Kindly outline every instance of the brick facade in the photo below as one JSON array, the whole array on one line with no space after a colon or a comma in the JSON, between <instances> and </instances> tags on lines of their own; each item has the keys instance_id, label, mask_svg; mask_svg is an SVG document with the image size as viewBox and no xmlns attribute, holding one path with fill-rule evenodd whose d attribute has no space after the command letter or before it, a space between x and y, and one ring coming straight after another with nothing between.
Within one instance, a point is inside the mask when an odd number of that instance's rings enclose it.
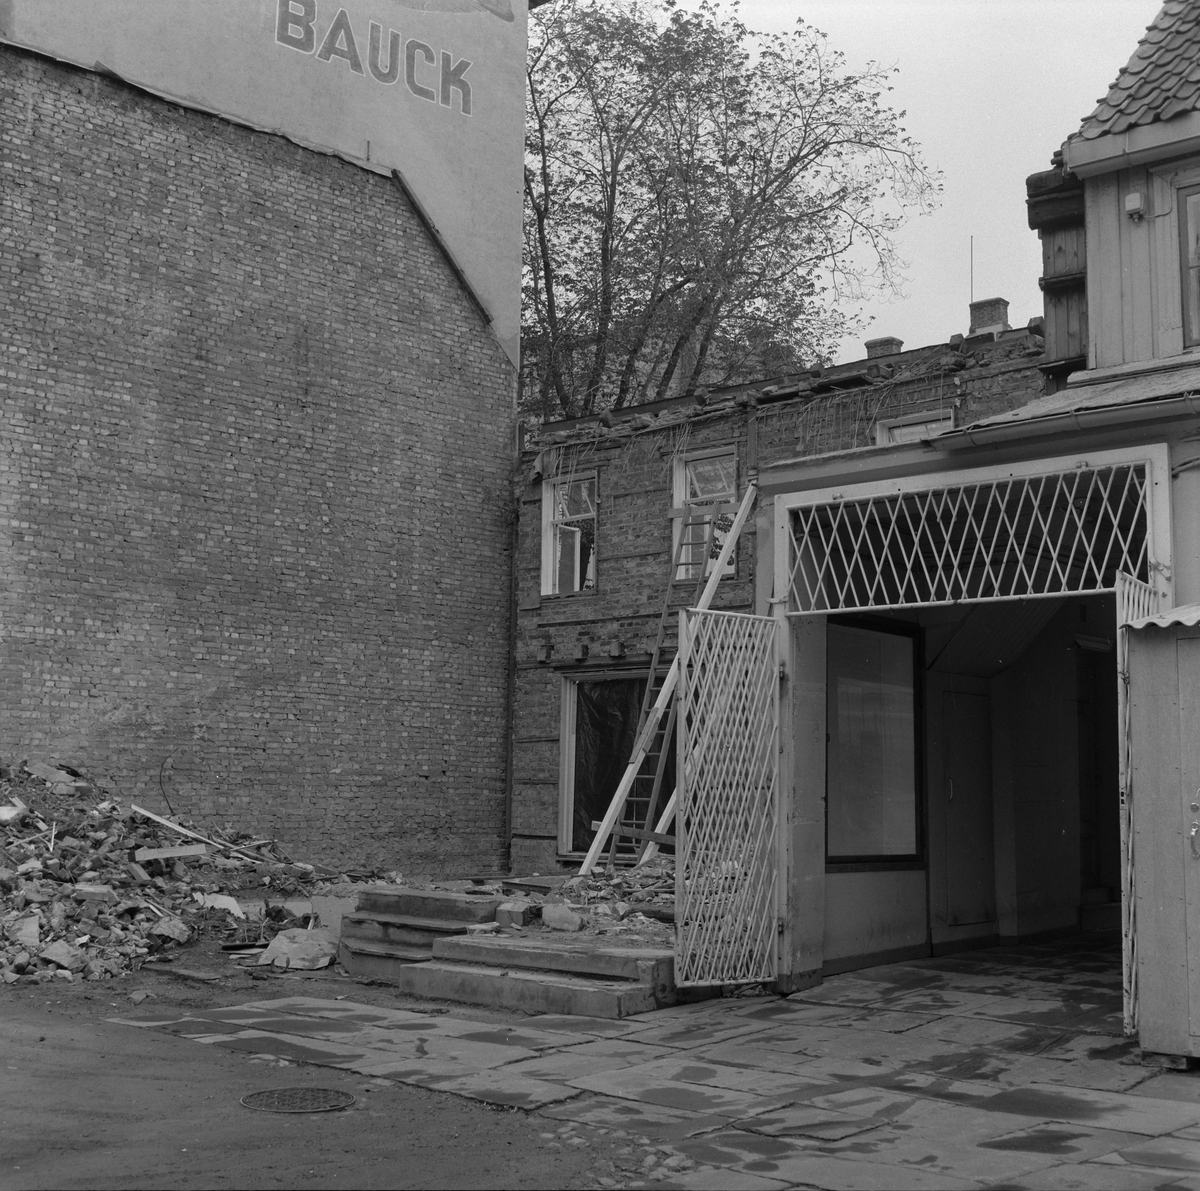
<instances>
[{"instance_id":1,"label":"brick facade","mask_svg":"<svg viewBox=\"0 0 1200 1191\"><path fill-rule=\"evenodd\" d=\"M878 420L954 410L958 425L1016 408L1043 394L1041 336L1021 330L948 343L830 369L819 374L713 394L704 408L680 400L653 414L633 408L606 426L598 418L543 427L521 459L519 476L518 617L513 769L512 856L514 870L547 872L557 868L563 679L602 672L645 671L656 634L671 561L674 458L696 451L732 445L737 453L739 494L761 466L869 446ZM598 478L596 590L561 596L540 595L541 484L535 475L540 466L548 475L595 470ZM751 522L739 540L736 577L722 580L713 607L729 610L756 610L756 534ZM673 646L676 620L667 639Z\"/></svg>"},{"instance_id":2,"label":"brick facade","mask_svg":"<svg viewBox=\"0 0 1200 1191\"><path fill-rule=\"evenodd\" d=\"M496 866L503 859L514 370L389 180L275 137L175 106L94 74L0 47L0 760L49 759L86 769L124 795L165 810L160 783L176 813L279 837L299 856L336 864L451 873Z\"/></svg>"}]
</instances>

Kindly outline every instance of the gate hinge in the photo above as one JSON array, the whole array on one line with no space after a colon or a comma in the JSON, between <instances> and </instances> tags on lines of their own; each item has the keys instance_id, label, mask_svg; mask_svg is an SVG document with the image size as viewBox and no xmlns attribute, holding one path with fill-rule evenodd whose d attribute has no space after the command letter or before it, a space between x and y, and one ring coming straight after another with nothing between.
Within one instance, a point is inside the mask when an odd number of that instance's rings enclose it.
<instances>
[{"instance_id":1,"label":"gate hinge","mask_svg":"<svg viewBox=\"0 0 1200 1191\"><path fill-rule=\"evenodd\" d=\"M785 932L786 926L786 920L782 917L777 918L777 934L781 935Z\"/></svg>"}]
</instances>

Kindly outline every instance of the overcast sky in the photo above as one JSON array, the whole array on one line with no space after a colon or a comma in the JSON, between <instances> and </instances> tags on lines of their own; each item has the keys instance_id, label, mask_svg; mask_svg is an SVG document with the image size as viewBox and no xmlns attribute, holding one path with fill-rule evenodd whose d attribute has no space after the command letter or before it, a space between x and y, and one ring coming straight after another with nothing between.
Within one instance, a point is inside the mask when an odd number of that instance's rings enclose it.
<instances>
[{"instance_id":1,"label":"overcast sky","mask_svg":"<svg viewBox=\"0 0 1200 1191\"><path fill-rule=\"evenodd\" d=\"M934 214L913 219L901 233L899 248L908 265L904 299L869 303L864 312L874 318L866 333L844 342L840 360L861 358L863 338L897 335L911 348L947 340L952 333L967 331L970 294L969 240L974 235L974 298L1008 298L1010 322L1017 327L1041 312L1039 241L1026 225L1024 178L1050 166L1050 156L1102 97L1160 7L1160 0L741 0L741 17L750 28L773 32L792 27L798 16L827 34L832 47L842 51L853 68L872 60L895 66L893 107L907 111L906 128L922 146L929 163L943 170L945 190L941 207Z\"/></svg>"}]
</instances>

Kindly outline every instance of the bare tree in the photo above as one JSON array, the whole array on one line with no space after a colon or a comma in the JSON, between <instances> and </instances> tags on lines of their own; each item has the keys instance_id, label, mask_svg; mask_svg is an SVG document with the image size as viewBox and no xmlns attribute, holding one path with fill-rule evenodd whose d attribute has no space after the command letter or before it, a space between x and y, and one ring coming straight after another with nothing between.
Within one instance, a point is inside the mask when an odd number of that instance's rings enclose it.
<instances>
[{"instance_id":1,"label":"bare tree","mask_svg":"<svg viewBox=\"0 0 1200 1191\"><path fill-rule=\"evenodd\" d=\"M800 368L826 359L854 318L844 307L868 288L897 286L897 264L892 238L907 209L932 207L941 186L885 101L889 72L875 65L852 73L820 33L800 21L789 35L759 36L706 2L694 13L680 12L670 0L555 0L531 14L527 101L525 314L522 347L523 404L529 413L546 418L586 414Z\"/></svg>"}]
</instances>

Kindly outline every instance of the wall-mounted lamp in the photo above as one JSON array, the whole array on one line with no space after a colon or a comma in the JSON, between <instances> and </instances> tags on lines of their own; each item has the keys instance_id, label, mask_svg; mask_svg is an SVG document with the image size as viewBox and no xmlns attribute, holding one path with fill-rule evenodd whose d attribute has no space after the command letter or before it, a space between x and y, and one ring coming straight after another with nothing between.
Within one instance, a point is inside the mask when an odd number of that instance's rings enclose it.
<instances>
[{"instance_id":1,"label":"wall-mounted lamp","mask_svg":"<svg viewBox=\"0 0 1200 1191\"><path fill-rule=\"evenodd\" d=\"M1125 214L1136 223L1141 221L1146 212L1145 195L1139 191L1134 191L1126 195L1124 201Z\"/></svg>"}]
</instances>

